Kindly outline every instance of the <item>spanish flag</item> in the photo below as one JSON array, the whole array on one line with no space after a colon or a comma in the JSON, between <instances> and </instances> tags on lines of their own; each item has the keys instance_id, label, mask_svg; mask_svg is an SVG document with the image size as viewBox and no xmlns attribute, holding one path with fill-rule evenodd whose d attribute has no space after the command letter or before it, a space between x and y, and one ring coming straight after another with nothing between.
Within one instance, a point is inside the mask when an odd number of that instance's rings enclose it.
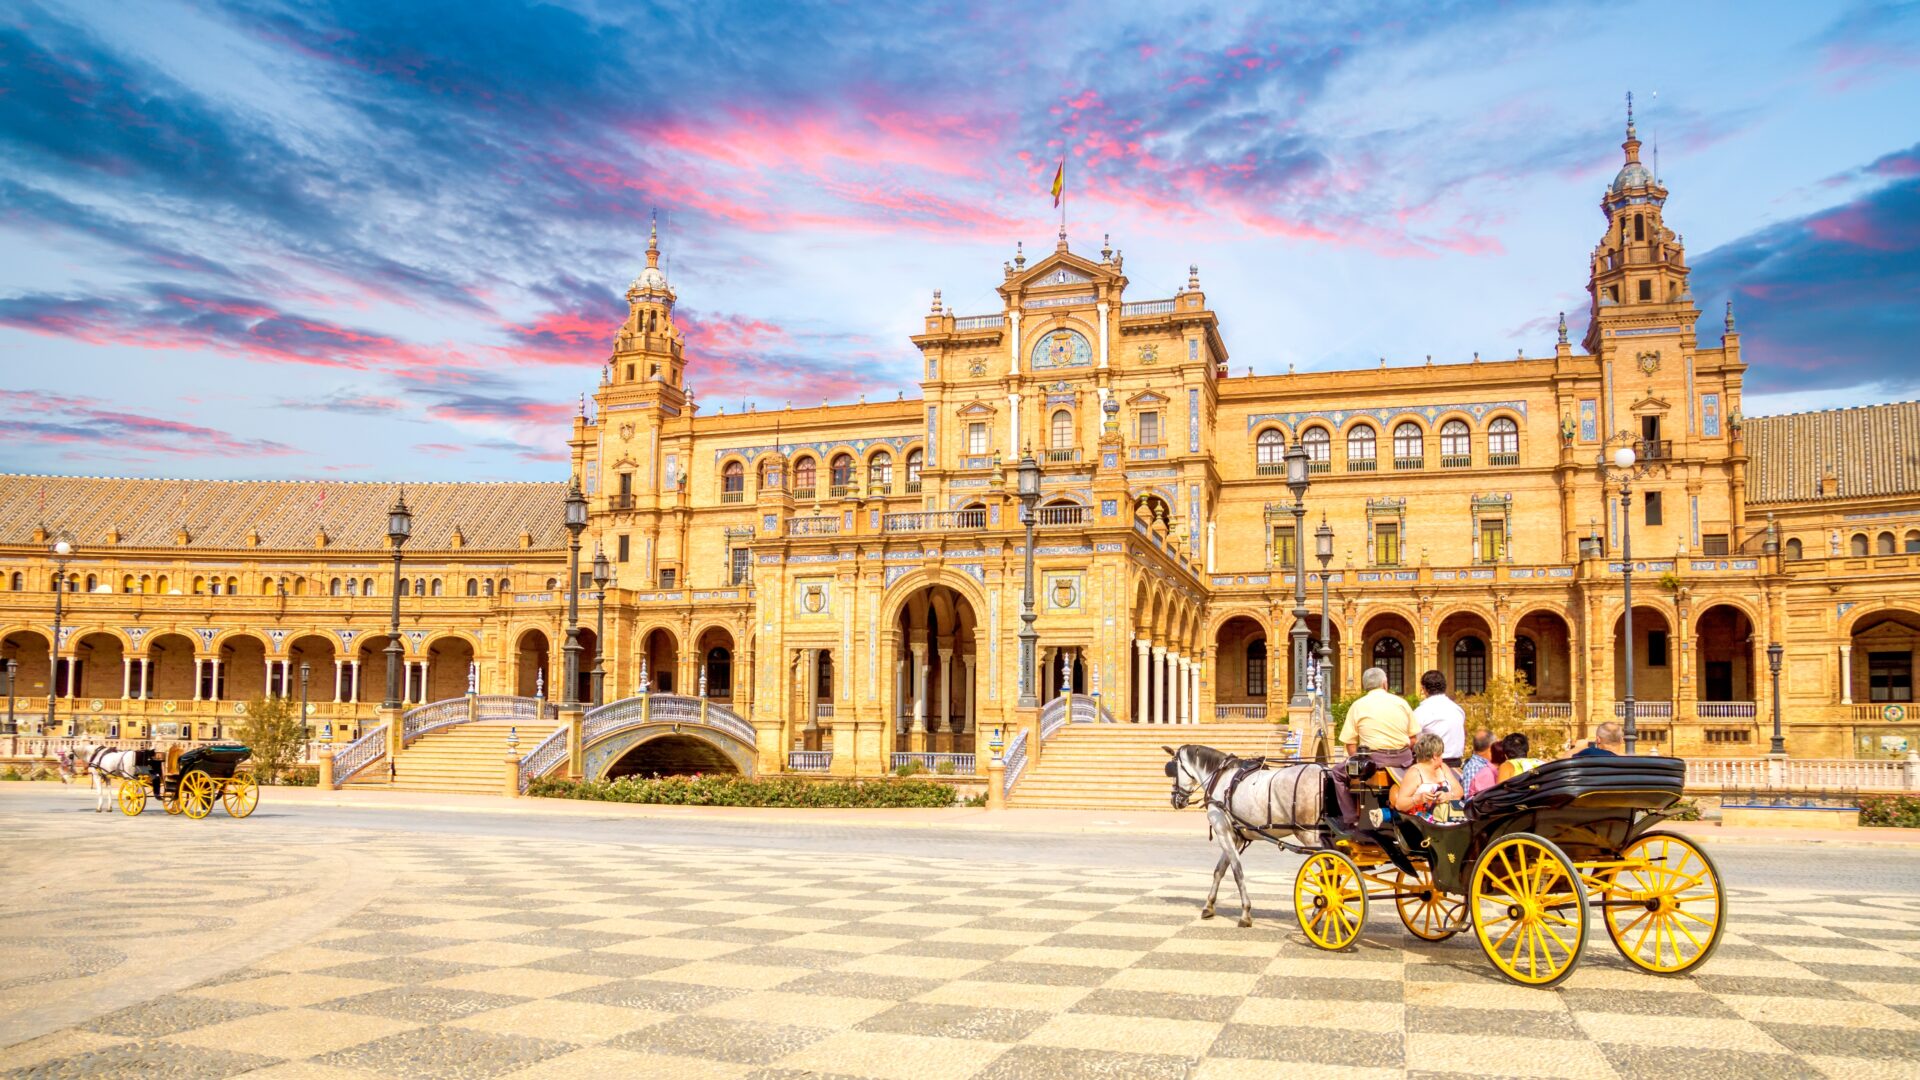
<instances>
[{"instance_id":1,"label":"spanish flag","mask_svg":"<svg viewBox=\"0 0 1920 1080\"><path fill-rule=\"evenodd\" d=\"M1061 204L1061 199L1064 187L1064 156L1060 162L1051 186L1054 207L1058 208Z\"/></svg>"}]
</instances>

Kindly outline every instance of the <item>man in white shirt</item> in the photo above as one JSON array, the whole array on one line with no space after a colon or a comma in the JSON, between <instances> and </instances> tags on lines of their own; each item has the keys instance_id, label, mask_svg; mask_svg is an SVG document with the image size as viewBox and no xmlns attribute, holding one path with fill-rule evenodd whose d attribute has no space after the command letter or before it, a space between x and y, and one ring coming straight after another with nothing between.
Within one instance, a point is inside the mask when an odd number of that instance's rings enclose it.
<instances>
[{"instance_id":1,"label":"man in white shirt","mask_svg":"<svg viewBox=\"0 0 1920 1080\"><path fill-rule=\"evenodd\" d=\"M1446 695L1447 685L1445 676L1439 670L1430 670L1421 675L1420 684L1423 700L1414 711L1414 718L1421 731L1436 734L1442 741L1442 757L1457 768L1464 754L1465 740L1465 711Z\"/></svg>"}]
</instances>

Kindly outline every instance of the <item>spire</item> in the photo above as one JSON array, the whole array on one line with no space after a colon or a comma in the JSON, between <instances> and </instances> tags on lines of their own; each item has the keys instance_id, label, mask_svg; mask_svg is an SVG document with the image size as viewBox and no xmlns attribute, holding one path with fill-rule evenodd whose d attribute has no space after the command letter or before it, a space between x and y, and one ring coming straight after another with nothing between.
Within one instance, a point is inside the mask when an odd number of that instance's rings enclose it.
<instances>
[{"instance_id":1,"label":"spire","mask_svg":"<svg viewBox=\"0 0 1920 1080\"><path fill-rule=\"evenodd\" d=\"M1733 302L1730 298L1726 303L1725 312L1725 330L1729 333L1735 332L1735 320Z\"/></svg>"},{"instance_id":2,"label":"spire","mask_svg":"<svg viewBox=\"0 0 1920 1080\"><path fill-rule=\"evenodd\" d=\"M942 308L942 290L935 289L932 296L931 313L935 315L940 315Z\"/></svg>"},{"instance_id":3,"label":"spire","mask_svg":"<svg viewBox=\"0 0 1920 1080\"><path fill-rule=\"evenodd\" d=\"M1558 344L1563 345L1568 344L1568 328L1564 312L1559 312L1558 333Z\"/></svg>"},{"instance_id":4,"label":"spire","mask_svg":"<svg viewBox=\"0 0 1920 1080\"><path fill-rule=\"evenodd\" d=\"M628 300L635 301L643 298L664 299L670 307L676 297L661 266L657 222L657 210L650 217L649 241L646 250L646 266L630 284L628 292Z\"/></svg>"},{"instance_id":5,"label":"spire","mask_svg":"<svg viewBox=\"0 0 1920 1080\"><path fill-rule=\"evenodd\" d=\"M647 266L658 268L659 252L657 222L657 210L650 213L650 234L647 252Z\"/></svg>"},{"instance_id":6,"label":"spire","mask_svg":"<svg viewBox=\"0 0 1920 1080\"><path fill-rule=\"evenodd\" d=\"M1191 292L1199 291L1200 286L1198 276L1197 264L1190 264L1189 269L1189 279L1187 285L1187 290Z\"/></svg>"},{"instance_id":7,"label":"spire","mask_svg":"<svg viewBox=\"0 0 1920 1080\"><path fill-rule=\"evenodd\" d=\"M1016 246L1016 255L1013 264L1017 272L1023 270L1026 263L1026 259L1024 255L1024 245L1023 241L1017 241Z\"/></svg>"},{"instance_id":8,"label":"spire","mask_svg":"<svg viewBox=\"0 0 1920 1080\"><path fill-rule=\"evenodd\" d=\"M1103 246L1101 250L1102 260L1103 263L1111 263L1113 252L1110 241L1110 234L1103 234Z\"/></svg>"}]
</instances>

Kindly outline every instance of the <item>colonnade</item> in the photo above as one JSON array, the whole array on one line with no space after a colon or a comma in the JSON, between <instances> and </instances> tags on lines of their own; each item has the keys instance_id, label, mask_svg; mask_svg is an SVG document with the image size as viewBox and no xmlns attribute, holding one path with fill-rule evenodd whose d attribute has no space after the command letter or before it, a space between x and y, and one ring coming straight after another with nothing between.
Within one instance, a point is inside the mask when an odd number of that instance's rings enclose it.
<instances>
[{"instance_id":1,"label":"colonnade","mask_svg":"<svg viewBox=\"0 0 1920 1080\"><path fill-rule=\"evenodd\" d=\"M1135 641L1135 722L1154 724L1193 724L1199 722L1198 710L1202 663L1142 637Z\"/></svg>"},{"instance_id":2,"label":"colonnade","mask_svg":"<svg viewBox=\"0 0 1920 1080\"><path fill-rule=\"evenodd\" d=\"M972 652L958 653L950 636L931 644L923 640L910 641L904 654L895 653L895 694L900 706L895 724L900 733L952 731L958 735L973 732L976 715L976 657ZM956 658L960 664L963 695L958 718L952 715L952 688ZM938 667L940 693L930 702L930 685L936 663Z\"/></svg>"}]
</instances>

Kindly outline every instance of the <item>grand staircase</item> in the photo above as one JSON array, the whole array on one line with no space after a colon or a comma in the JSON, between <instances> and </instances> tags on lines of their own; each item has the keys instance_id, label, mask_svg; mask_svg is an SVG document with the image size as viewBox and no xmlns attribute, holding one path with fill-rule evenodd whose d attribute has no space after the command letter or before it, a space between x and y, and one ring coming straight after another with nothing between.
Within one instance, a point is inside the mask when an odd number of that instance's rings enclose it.
<instances>
[{"instance_id":1,"label":"grand staircase","mask_svg":"<svg viewBox=\"0 0 1920 1080\"><path fill-rule=\"evenodd\" d=\"M518 726L521 743L518 752L523 754L553 729L550 723L530 732L525 724L507 720L481 720L424 733L400 752L392 776L391 789L461 793L494 794L502 793L508 729Z\"/></svg>"},{"instance_id":2,"label":"grand staircase","mask_svg":"<svg viewBox=\"0 0 1920 1080\"><path fill-rule=\"evenodd\" d=\"M1065 724L1044 746L1038 763L1030 765L1009 799L1009 806L1024 808L1170 810L1171 782L1164 772L1168 757L1162 747L1196 742L1241 756L1290 756L1294 750L1283 741L1289 728L1263 722L1167 726L1101 723Z\"/></svg>"}]
</instances>

